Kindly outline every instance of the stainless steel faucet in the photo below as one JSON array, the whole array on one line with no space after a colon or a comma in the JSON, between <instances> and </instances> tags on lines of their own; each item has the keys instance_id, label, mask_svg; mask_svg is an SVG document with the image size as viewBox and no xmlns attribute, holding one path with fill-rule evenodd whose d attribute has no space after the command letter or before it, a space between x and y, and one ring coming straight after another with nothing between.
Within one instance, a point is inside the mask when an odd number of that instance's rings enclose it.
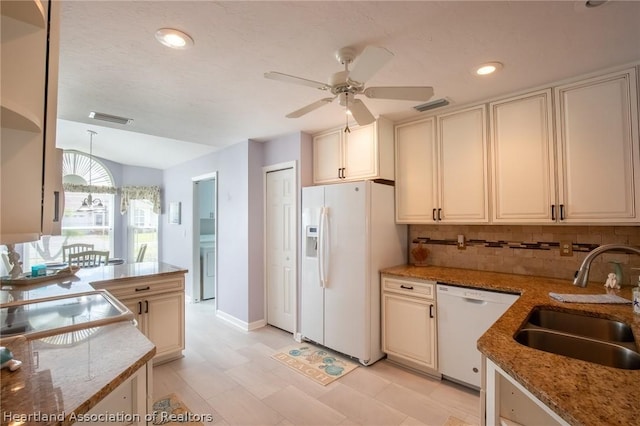
<instances>
[{"instance_id":1,"label":"stainless steel faucet","mask_svg":"<svg viewBox=\"0 0 640 426\"><path fill-rule=\"evenodd\" d=\"M590 267L593 260L602 253L610 251L621 251L629 253L634 253L640 255L640 248L636 247L619 244L607 244L598 247L591 251L584 259L578 271L576 272L573 284L580 287L586 287L588 280Z\"/></svg>"}]
</instances>

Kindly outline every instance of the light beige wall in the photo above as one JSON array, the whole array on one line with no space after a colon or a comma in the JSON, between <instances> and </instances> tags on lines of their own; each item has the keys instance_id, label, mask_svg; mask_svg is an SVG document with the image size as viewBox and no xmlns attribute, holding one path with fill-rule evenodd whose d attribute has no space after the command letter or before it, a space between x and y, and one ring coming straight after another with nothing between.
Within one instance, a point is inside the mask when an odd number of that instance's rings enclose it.
<instances>
[{"instance_id":1,"label":"light beige wall","mask_svg":"<svg viewBox=\"0 0 640 426\"><path fill-rule=\"evenodd\" d=\"M626 226L502 226L495 225L479 226L431 225L412 225L409 230L410 236L410 249L416 247L419 238L424 240L423 247L429 249L428 264L433 265L558 278L572 280L575 272L588 252L600 244L617 243L640 246L640 227ZM640 268L640 256L625 254L607 254L597 257L591 268L590 281L604 283L608 273L613 272L615 266L608 262L620 262L623 270L623 285L629 285L637 283L639 271L630 269L633 267ZM558 244L561 241L571 241L573 245L573 257L560 257ZM458 250L456 243L458 234L464 235L468 243L466 250ZM410 255L410 263L415 260Z\"/></svg>"}]
</instances>

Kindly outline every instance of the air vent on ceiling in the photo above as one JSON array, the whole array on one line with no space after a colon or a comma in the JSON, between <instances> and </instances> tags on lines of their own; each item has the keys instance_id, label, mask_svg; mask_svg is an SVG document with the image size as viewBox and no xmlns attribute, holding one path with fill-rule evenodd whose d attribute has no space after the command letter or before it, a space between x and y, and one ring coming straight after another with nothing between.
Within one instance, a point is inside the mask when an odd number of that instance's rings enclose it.
<instances>
[{"instance_id":1,"label":"air vent on ceiling","mask_svg":"<svg viewBox=\"0 0 640 426\"><path fill-rule=\"evenodd\" d=\"M127 125L134 121L133 119L102 113L91 111L88 117L98 120L125 125Z\"/></svg>"},{"instance_id":2,"label":"air vent on ceiling","mask_svg":"<svg viewBox=\"0 0 640 426\"><path fill-rule=\"evenodd\" d=\"M449 101L445 98L442 98L419 105L412 107L415 109L420 112L422 112L433 109L443 107L449 105Z\"/></svg>"}]
</instances>

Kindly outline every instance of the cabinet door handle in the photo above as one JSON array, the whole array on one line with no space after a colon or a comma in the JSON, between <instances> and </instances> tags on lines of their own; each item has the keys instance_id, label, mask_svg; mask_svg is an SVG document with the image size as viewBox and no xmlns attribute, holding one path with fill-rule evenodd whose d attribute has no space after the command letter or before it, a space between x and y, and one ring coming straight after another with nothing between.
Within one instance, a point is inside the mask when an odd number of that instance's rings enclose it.
<instances>
[{"instance_id":1,"label":"cabinet door handle","mask_svg":"<svg viewBox=\"0 0 640 426\"><path fill-rule=\"evenodd\" d=\"M438 221L441 221L442 219L441 215L442 211L442 209L440 208L438 208L438 212L437 217Z\"/></svg>"},{"instance_id":2,"label":"cabinet door handle","mask_svg":"<svg viewBox=\"0 0 640 426\"><path fill-rule=\"evenodd\" d=\"M139 310L138 308L138 314L141 315L142 313L142 303L140 300L138 303Z\"/></svg>"},{"instance_id":3,"label":"cabinet door handle","mask_svg":"<svg viewBox=\"0 0 640 426\"><path fill-rule=\"evenodd\" d=\"M554 222L556 220L555 213L555 204L552 204L551 207L551 218Z\"/></svg>"},{"instance_id":4,"label":"cabinet door handle","mask_svg":"<svg viewBox=\"0 0 640 426\"><path fill-rule=\"evenodd\" d=\"M60 216L59 212L60 208L60 192L58 191L54 191L54 215L53 222L59 222L60 220Z\"/></svg>"},{"instance_id":5,"label":"cabinet door handle","mask_svg":"<svg viewBox=\"0 0 640 426\"><path fill-rule=\"evenodd\" d=\"M145 313L148 313L149 311L149 304L148 300L145 300Z\"/></svg>"},{"instance_id":6,"label":"cabinet door handle","mask_svg":"<svg viewBox=\"0 0 640 426\"><path fill-rule=\"evenodd\" d=\"M434 208L433 207L432 216L433 221L437 221L436 214L436 209Z\"/></svg>"},{"instance_id":7,"label":"cabinet door handle","mask_svg":"<svg viewBox=\"0 0 640 426\"><path fill-rule=\"evenodd\" d=\"M433 309L434 305L430 305L429 308L429 314L430 318L434 318L433 311Z\"/></svg>"},{"instance_id":8,"label":"cabinet door handle","mask_svg":"<svg viewBox=\"0 0 640 426\"><path fill-rule=\"evenodd\" d=\"M562 204L560 204L560 219L561 221L565 219L564 214L564 205Z\"/></svg>"},{"instance_id":9,"label":"cabinet door handle","mask_svg":"<svg viewBox=\"0 0 640 426\"><path fill-rule=\"evenodd\" d=\"M414 288L413 286L409 286L401 285L400 288L409 290L413 290Z\"/></svg>"},{"instance_id":10,"label":"cabinet door handle","mask_svg":"<svg viewBox=\"0 0 640 426\"><path fill-rule=\"evenodd\" d=\"M146 291L150 290L150 286L146 286L146 287L135 288L135 292Z\"/></svg>"},{"instance_id":11,"label":"cabinet door handle","mask_svg":"<svg viewBox=\"0 0 640 426\"><path fill-rule=\"evenodd\" d=\"M342 170L342 178L345 179L346 177L346 168L343 167Z\"/></svg>"}]
</instances>

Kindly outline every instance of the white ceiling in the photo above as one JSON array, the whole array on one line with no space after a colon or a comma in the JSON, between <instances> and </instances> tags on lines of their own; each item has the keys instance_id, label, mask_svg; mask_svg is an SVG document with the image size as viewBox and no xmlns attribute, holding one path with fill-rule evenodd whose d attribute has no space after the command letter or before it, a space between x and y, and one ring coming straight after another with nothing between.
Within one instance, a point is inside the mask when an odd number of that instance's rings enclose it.
<instances>
[{"instance_id":1,"label":"white ceiling","mask_svg":"<svg viewBox=\"0 0 640 426\"><path fill-rule=\"evenodd\" d=\"M640 1L611 1L600 7L587 9L583 2L567 1L466 1L363 2L359 1L231 1L67 1L62 4L58 118L58 147L88 150L87 128L97 130L93 154L119 163L164 169L246 139L263 140L296 131L314 132L343 124L344 110L335 102L297 119L284 118L286 114L327 95L317 89L264 79L263 72L277 71L323 82L343 67L333 57L337 49L349 45L361 51L367 44L385 47L396 55L366 85L429 85L435 88L435 98L448 97L453 104L465 104L533 87L585 73L640 60ZM384 115L395 121L420 116L412 108L417 102L363 99L374 115ZM172 50L156 42L154 32L161 27L173 27L191 34L196 44L189 50ZM470 71L473 66L489 61L501 61L505 69L487 79L474 76ZM87 118L91 110L135 119L129 126L107 124Z\"/></svg>"}]
</instances>

